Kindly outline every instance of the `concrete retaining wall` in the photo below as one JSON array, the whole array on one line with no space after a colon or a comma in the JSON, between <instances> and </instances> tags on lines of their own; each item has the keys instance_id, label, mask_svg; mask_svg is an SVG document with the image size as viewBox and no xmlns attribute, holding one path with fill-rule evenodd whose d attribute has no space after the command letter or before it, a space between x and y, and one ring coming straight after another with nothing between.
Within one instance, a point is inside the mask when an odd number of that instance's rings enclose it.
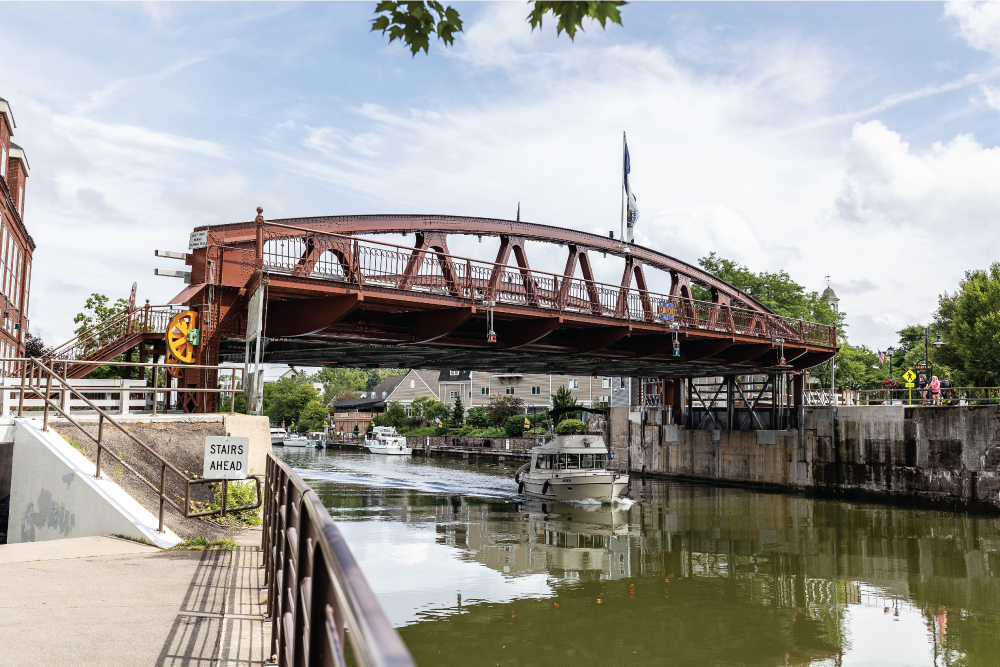
<instances>
[{"instance_id":1,"label":"concrete retaining wall","mask_svg":"<svg viewBox=\"0 0 1000 667\"><path fill-rule=\"evenodd\" d=\"M158 520L106 474L99 479L95 478L96 466L53 430L42 432L38 421L27 419L0 419L0 440L13 440L11 492L7 539L9 543L44 541L65 538L116 534L143 540L161 547L170 547L180 542L180 538L168 529L162 534L156 532Z\"/></svg>"},{"instance_id":2,"label":"concrete retaining wall","mask_svg":"<svg viewBox=\"0 0 1000 667\"><path fill-rule=\"evenodd\" d=\"M802 408L799 429L788 431L691 431L675 425L644 425L626 408L612 408L611 445L617 459L632 471L730 482L762 484L833 493L856 492L923 498L1000 507L1000 406L924 407L884 406L851 406L832 408Z\"/></svg>"}]
</instances>

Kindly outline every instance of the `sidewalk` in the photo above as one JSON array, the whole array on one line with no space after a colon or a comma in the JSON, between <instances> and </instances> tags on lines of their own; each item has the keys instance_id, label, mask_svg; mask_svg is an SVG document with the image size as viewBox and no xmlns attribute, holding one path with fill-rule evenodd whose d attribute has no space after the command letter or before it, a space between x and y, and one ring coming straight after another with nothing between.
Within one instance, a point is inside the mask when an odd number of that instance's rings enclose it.
<instances>
[{"instance_id":1,"label":"sidewalk","mask_svg":"<svg viewBox=\"0 0 1000 667\"><path fill-rule=\"evenodd\" d=\"M0 638L0 665L159 666L243 667L263 665L271 627L264 622L263 572L260 568L259 530L240 539L236 551L167 551L116 538L94 537L0 546Z\"/></svg>"}]
</instances>

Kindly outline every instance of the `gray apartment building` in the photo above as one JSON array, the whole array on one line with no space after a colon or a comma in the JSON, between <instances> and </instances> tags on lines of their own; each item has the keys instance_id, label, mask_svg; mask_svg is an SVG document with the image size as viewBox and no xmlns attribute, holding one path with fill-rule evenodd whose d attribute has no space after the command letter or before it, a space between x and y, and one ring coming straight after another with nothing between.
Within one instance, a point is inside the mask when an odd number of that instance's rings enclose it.
<instances>
[{"instance_id":1,"label":"gray apartment building","mask_svg":"<svg viewBox=\"0 0 1000 667\"><path fill-rule=\"evenodd\" d=\"M505 396L514 396L522 399L526 408L544 409L551 407L552 397L560 386L568 387L579 404L588 407L610 404L613 390L614 378L582 376L500 372L496 373L464 370L440 371L438 378L438 399L449 404L454 403L456 397L461 396L466 408L488 406L492 397Z\"/></svg>"}]
</instances>

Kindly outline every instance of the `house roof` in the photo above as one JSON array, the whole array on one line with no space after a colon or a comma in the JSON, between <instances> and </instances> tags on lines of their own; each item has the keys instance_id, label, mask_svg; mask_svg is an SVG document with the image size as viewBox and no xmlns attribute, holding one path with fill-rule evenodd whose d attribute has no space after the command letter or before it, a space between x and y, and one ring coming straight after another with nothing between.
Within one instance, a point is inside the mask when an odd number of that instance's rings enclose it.
<instances>
[{"instance_id":1,"label":"house roof","mask_svg":"<svg viewBox=\"0 0 1000 667\"><path fill-rule=\"evenodd\" d=\"M387 397L396 389L406 376L404 375L392 375L387 377L384 381L375 387L372 391L381 401L382 393L384 391Z\"/></svg>"},{"instance_id":2,"label":"house roof","mask_svg":"<svg viewBox=\"0 0 1000 667\"><path fill-rule=\"evenodd\" d=\"M363 411L366 409L372 409L384 407L384 401L379 398L368 398L364 399L343 399L336 402L335 409L343 409L359 411Z\"/></svg>"},{"instance_id":3,"label":"house roof","mask_svg":"<svg viewBox=\"0 0 1000 667\"><path fill-rule=\"evenodd\" d=\"M471 373L467 370L458 371L459 375L452 375L452 370L441 370L437 381L442 383L449 382L454 383L471 382Z\"/></svg>"}]
</instances>

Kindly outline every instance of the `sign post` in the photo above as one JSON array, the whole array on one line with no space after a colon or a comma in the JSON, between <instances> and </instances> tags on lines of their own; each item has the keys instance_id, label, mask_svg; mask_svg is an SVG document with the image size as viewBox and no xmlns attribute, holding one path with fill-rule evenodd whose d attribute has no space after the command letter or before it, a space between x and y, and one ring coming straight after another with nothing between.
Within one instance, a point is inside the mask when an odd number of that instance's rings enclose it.
<instances>
[{"instance_id":1,"label":"sign post","mask_svg":"<svg viewBox=\"0 0 1000 667\"><path fill-rule=\"evenodd\" d=\"M227 512L228 480L239 480L247 478L249 450L249 437L217 436L206 436L203 476L206 479L215 479L222 480L223 488L221 506L221 514L224 518Z\"/></svg>"},{"instance_id":2,"label":"sign post","mask_svg":"<svg viewBox=\"0 0 1000 667\"><path fill-rule=\"evenodd\" d=\"M916 379L916 375L912 370L908 370L902 375L905 381L905 386L911 390L914 386L914 380ZM908 404L912 404L912 390L908 394Z\"/></svg>"}]
</instances>

